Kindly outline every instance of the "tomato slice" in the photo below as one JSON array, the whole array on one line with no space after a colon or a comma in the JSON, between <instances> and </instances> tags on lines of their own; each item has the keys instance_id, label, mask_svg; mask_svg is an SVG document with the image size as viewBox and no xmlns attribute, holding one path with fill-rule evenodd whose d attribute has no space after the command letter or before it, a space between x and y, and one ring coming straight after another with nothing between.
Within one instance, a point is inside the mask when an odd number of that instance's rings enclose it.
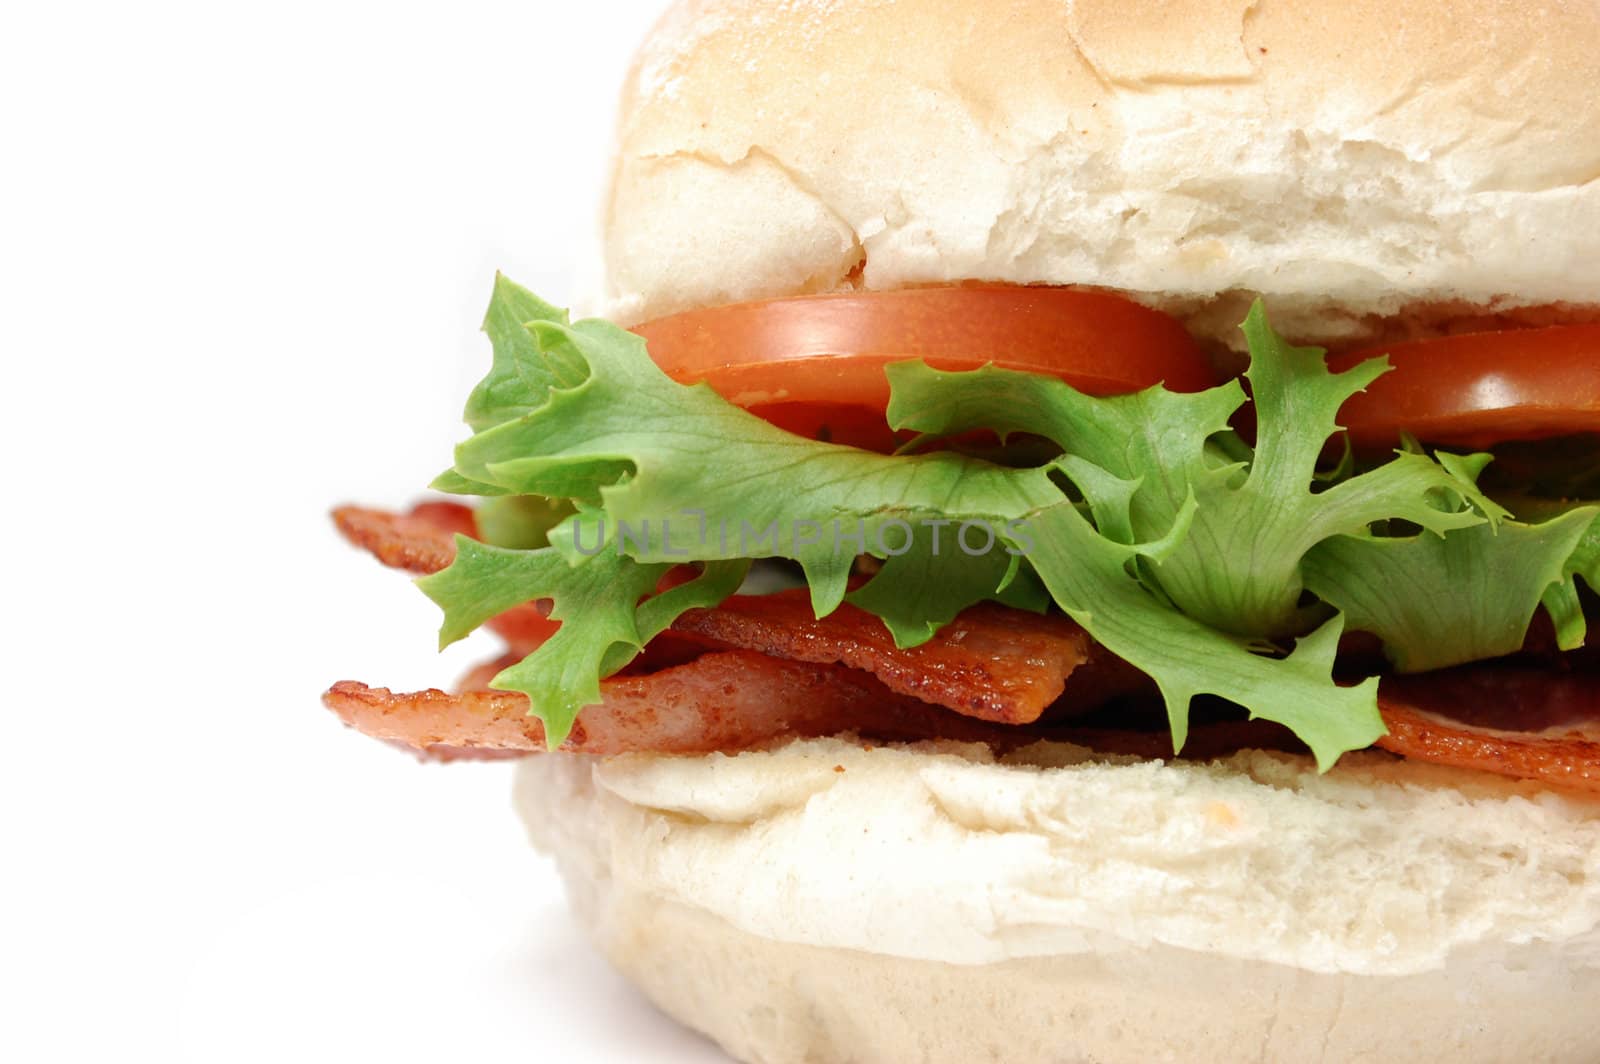
<instances>
[{"instance_id":1,"label":"tomato slice","mask_svg":"<svg viewBox=\"0 0 1600 1064\"><path fill-rule=\"evenodd\" d=\"M890 396L885 366L916 358L945 370L970 370L989 364L1061 378L1084 392L1101 395L1131 392L1162 382L1174 390L1197 391L1217 383L1217 377L1195 342L1174 318L1112 294L1058 288L995 285L964 285L794 297L742 303L681 313L634 327L663 371L683 382L707 381L722 396L794 432L887 450L898 442L882 420Z\"/></svg>"},{"instance_id":2,"label":"tomato slice","mask_svg":"<svg viewBox=\"0 0 1600 1064\"><path fill-rule=\"evenodd\" d=\"M1503 442L1600 431L1600 325L1587 324L1469 333L1343 354L1329 360L1332 367L1341 370L1367 358L1388 353L1393 369L1344 405L1339 418L1357 445L1369 447L1394 444L1405 431L1429 443L1484 447Z\"/></svg>"}]
</instances>

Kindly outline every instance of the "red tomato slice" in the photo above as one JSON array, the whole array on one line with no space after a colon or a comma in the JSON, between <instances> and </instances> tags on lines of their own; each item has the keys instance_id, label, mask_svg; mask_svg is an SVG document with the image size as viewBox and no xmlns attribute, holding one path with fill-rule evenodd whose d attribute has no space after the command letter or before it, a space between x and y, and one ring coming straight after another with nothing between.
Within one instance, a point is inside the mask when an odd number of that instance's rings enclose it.
<instances>
[{"instance_id":1,"label":"red tomato slice","mask_svg":"<svg viewBox=\"0 0 1600 1064\"><path fill-rule=\"evenodd\" d=\"M1498 442L1600 431L1600 325L1588 324L1470 333L1349 353L1329 359L1331 367L1342 370L1364 359L1388 353L1393 369L1343 406L1339 419L1359 446L1393 445L1405 431L1427 442L1484 448Z\"/></svg>"},{"instance_id":2,"label":"red tomato slice","mask_svg":"<svg viewBox=\"0 0 1600 1064\"><path fill-rule=\"evenodd\" d=\"M887 450L898 442L882 421L890 393L884 366L916 358L945 370L972 370L987 364L1057 377L1090 394L1128 393L1162 382L1174 390L1197 391L1218 382L1204 355L1177 320L1116 295L1047 287L964 285L795 297L742 303L682 313L636 326L656 362L673 378L686 382L706 381L722 396L793 432Z\"/></svg>"}]
</instances>

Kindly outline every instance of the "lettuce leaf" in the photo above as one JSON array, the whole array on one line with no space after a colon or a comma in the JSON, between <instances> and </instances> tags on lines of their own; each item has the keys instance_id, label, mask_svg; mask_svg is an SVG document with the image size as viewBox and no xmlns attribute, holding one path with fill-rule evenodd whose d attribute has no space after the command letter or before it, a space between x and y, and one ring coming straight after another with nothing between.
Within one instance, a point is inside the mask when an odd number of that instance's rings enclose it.
<instances>
[{"instance_id":1,"label":"lettuce leaf","mask_svg":"<svg viewBox=\"0 0 1600 1064\"><path fill-rule=\"evenodd\" d=\"M592 504L588 512L551 530L549 541L575 561L586 553L615 548L645 562L778 556L799 561L807 577L816 614L825 616L842 601L853 559L860 553L891 553L923 520L976 520L998 525L1060 498L1046 468L1010 469L948 452L906 457L885 456L793 436L727 402L705 385L685 386L670 380L650 361L641 339L606 322L586 321L570 326L538 319L526 330L554 359L581 359L589 374L575 386L552 390L545 406L479 432L456 449L456 469L462 476L514 492L576 498Z\"/></svg>"},{"instance_id":2,"label":"lettuce leaf","mask_svg":"<svg viewBox=\"0 0 1600 1064\"><path fill-rule=\"evenodd\" d=\"M1365 748L1386 732L1376 704L1377 678L1370 678L1356 686L1338 686L1331 675L1343 625L1337 615L1298 641L1291 653L1283 657L1260 655L1250 641L1209 626L1174 609L1125 575L1124 565L1136 549L1107 540L1069 503L1036 514L1029 523L1040 544L1031 559L1056 602L1109 650L1135 664L1155 680L1166 704L1175 750L1180 750L1186 738L1189 702L1198 694L1216 694L1247 708L1251 715L1285 724L1310 747L1321 770L1329 768L1343 752Z\"/></svg>"},{"instance_id":3,"label":"lettuce leaf","mask_svg":"<svg viewBox=\"0 0 1600 1064\"><path fill-rule=\"evenodd\" d=\"M1593 510L1594 516L1563 568L1562 578L1544 593L1542 604L1551 618L1560 650L1570 650L1584 645L1587 633L1587 623L1576 580L1581 578L1592 591L1600 592L1600 503L1569 503L1544 499L1524 499L1511 503L1513 510L1519 517L1532 521L1542 517L1546 520L1556 519L1572 508Z\"/></svg>"},{"instance_id":4,"label":"lettuce leaf","mask_svg":"<svg viewBox=\"0 0 1600 1064\"><path fill-rule=\"evenodd\" d=\"M989 535L1001 536L1003 530L940 519L915 528L905 551L885 558L881 567L866 584L846 596L846 601L880 616L899 647L912 647L927 641L968 607L990 599L1041 614L1049 608L1051 598L1017 548L990 541Z\"/></svg>"},{"instance_id":5,"label":"lettuce leaf","mask_svg":"<svg viewBox=\"0 0 1600 1064\"><path fill-rule=\"evenodd\" d=\"M497 546L522 549L537 549L548 545L548 532L575 511L568 501L533 495L503 494L489 498L475 510L477 528L483 541Z\"/></svg>"},{"instance_id":6,"label":"lettuce leaf","mask_svg":"<svg viewBox=\"0 0 1600 1064\"><path fill-rule=\"evenodd\" d=\"M542 300L497 272L491 300L482 327L491 340L494 357L489 374L471 391L463 418L474 431L481 431L536 410L546 402L552 389L577 383L586 371L580 363L540 349L526 329L531 322L542 321L564 324L569 320L566 312Z\"/></svg>"},{"instance_id":7,"label":"lettuce leaf","mask_svg":"<svg viewBox=\"0 0 1600 1064\"><path fill-rule=\"evenodd\" d=\"M1258 301L1244 322L1259 436L1253 451L1231 436L1228 420L1247 400L1238 381L1198 394L1176 394L1159 387L1119 398L1089 398L1057 380L992 368L970 373L942 373L915 362L889 367L894 396L888 413L892 426L941 436L979 428L1041 435L1120 480L1135 482L1122 542L1160 537L1191 498L1198 508L1189 535L1161 562L1143 567L1146 576L1182 611L1221 630L1252 637L1276 637L1304 630L1302 561L1314 545L1333 536L1363 531L1374 521L1401 518L1437 533L1478 524L1501 513L1467 480L1422 454L1404 453L1385 465L1317 491L1319 457L1336 428L1337 409L1388 368L1383 359L1370 360L1337 375L1327 370L1321 349L1292 347L1272 332ZM1109 530L1107 505L1122 506L1119 488L1106 496L1088 483L1081 485L1102 531Z\"/></svg>"},{"instance_id":8,"label":"lettuce leaf","mask_svg":"<svg viewBox=\"0 0 1600 1064\"><path fill-rule=\"evenodd\" d=\"M1504 520L1497 528L1483 525L1440 536L1425 533L1409 536L1345 535L1320 543L1305 559L1306 587L1345 614L1349 627L1377 634L1383 642L1386 655L1401 672L1426 671L1516 652L1523 644L1531 619L1548 593L1566 580L1566 567L1598 510L1575 510L1537 525ZM1573 612L1567 614L1564 601L1552 612L1566 642L1582 639L1582 612L1574 597Z\"/></svg>"}]
</instances>

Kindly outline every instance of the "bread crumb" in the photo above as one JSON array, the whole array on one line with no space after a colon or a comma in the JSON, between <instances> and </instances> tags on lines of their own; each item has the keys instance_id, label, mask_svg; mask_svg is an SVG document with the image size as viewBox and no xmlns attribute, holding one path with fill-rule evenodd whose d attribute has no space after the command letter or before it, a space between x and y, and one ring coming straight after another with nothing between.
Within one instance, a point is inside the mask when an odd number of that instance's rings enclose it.
<instances>
[{"instance_id":1,"label":"bread crumb","mask_svg":"<svg viewBox=\"0 0 1600 1064\"><path fill-rule=\"evenodd\" d=\"M1234 828L1239 826L1240 820L1238 815L1232 806L1225 802L1217 801L1209 804L1206 808L1206 816L1213 825L1224 828Z\"/></svg>"}]
</instances>

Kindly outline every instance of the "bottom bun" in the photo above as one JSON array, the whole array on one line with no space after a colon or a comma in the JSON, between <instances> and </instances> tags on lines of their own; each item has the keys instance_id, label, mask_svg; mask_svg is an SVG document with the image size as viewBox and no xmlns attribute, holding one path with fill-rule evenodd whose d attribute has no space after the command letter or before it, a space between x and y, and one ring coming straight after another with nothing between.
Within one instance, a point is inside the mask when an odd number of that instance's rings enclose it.
<instances>
[{"instance_id":1,"label":"bottom bun","mask_svg":"<svg viewBox=\"0 0 1600 1064\"><path fill-rule=\"evenodd\" d=\"M732 757L530 757L519 770L516 799L537 845L556 856L578 917L613 963L666 1012L750 1062L975 1062L1324 1061L1600 1061L1600 802L1370 754L1350 757L1324 777L1299 758L1250 751L1206 765L1097 758L1079 747L1043 743L996 761L983 746L873 747L820 739Z\"/></svg>"}]
</instances>

